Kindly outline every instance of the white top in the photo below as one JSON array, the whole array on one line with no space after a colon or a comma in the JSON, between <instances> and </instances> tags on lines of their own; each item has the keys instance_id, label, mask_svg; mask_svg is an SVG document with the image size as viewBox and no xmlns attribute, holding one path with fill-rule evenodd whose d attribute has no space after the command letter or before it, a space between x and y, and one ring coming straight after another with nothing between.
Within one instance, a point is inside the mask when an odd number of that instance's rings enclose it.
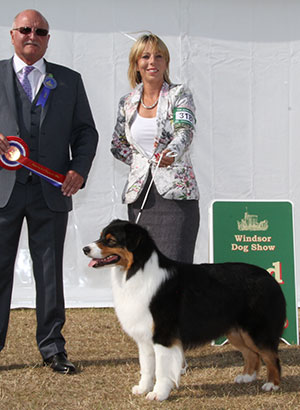
<instances>
[{"instance_id":1,"label":"white top","mask_svg":"<svg viewBox=\"0 0 300 410\"><path fill-rule=\"evenodd\" d=\"M28 76L28 79L31 85L32 91L32 100L34 99L38 92L46 75L46 67L44 59L42 58L32 65L36 68L30 72ZM22 73L23 68L27 64L22 60L15 54L13 60L13 66L17 76L19 78Z\"/></svg>"},{"instance_id":2,"label":"white top","mask_svg":"<svg viewBox=\"0 0 300 410\"><path fill-rule=\"evenodd\" d=\"M131 134L133 139L137 144L145 152L146 156L150 158L153 154L154 148L154 141L157 134L157 126L156 117L150 118L141 117L138 113L131 127Z\"/></svg>"}]
</instances>

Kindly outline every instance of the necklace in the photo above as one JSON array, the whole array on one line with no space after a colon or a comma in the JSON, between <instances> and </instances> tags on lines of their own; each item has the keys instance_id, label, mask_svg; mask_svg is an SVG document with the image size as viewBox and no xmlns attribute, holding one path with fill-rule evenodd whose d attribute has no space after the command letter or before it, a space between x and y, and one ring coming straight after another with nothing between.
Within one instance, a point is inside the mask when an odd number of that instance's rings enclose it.
<instances>
[{"instance_id":1,"label":"necklace","mask_svg":"<svg viewBox=\"0 0 300 410\"><path fill-rule=\"evenodd\" d=\"M149 106L145 105L143 101L143 98L141 98L141 103L143 107L143 108L147 109L151 109L153 108L157 105L158 101L158 99L151 105Z\"/></svg>"}]
</instances>

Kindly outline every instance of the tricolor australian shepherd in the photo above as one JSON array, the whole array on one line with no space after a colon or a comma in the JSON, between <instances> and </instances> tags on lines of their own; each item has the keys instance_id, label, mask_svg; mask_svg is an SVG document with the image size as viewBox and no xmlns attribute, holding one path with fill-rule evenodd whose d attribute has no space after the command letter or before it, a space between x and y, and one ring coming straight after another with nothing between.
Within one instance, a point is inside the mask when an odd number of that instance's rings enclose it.
<instances>
[{"instance_id":1,"label":"tricolor australian shepherd","mask_svg":"<svg viewBox=\"0 0 300 410\"><path fill-rule=\"evenodd\" d=\"M286 318L285 299L279 284L267 271L256 266L240 263L202 264L187 264L175 262L164 256L158 249L147 231L139 225L120 220L114 220L103 231L99 240L83 248L84 253L93 259L89 265L95 268L115 264L112 275L112 284L116 313L124 330L135 340L138 346L141 377L138 385L134 386L132 390L134 394L146 394L149 400L167 400L172 388L179 385L181 372L184 361L184 349L209 342L223 335L242 353L245 362L243 373L234 378L236 383L247 383L256 379L262 359L267 366L267 381L261 388L266 391L278 390L280 380L280 362L278 356L278 346Z\"/></svg>"}]
</instances>

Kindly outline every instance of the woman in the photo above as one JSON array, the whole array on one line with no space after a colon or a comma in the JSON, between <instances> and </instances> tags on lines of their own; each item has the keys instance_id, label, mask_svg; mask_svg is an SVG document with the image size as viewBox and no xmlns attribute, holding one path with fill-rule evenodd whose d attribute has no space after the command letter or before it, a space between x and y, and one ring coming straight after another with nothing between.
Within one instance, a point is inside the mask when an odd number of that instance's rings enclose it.
<instances>
[{"instance_id":1,"label":"woman","mask_svg":"<svg viewBox=\"0 0 300 410\"><path fill-rule=\"evenodd\" d=\"M198 189L188 150L192 141L195 121L194 113L195 109L191 92L183 85L172 85L169 78L169 52L162 40L154 34L148 34L140 37L130 50L128 75L133 91L121 98L118 109L117 121L113 135L111 152L116 158L131 166L127 182L123 192L122 201L128 205L129 220L135 223L140 216L139 223L148 229L161 252L170 258L179 261L192 263L199 224ZM145 202L142 212L140 212L145 198ZM148 193L149 184L151 187Z\"/></svg>"}]
</instances>

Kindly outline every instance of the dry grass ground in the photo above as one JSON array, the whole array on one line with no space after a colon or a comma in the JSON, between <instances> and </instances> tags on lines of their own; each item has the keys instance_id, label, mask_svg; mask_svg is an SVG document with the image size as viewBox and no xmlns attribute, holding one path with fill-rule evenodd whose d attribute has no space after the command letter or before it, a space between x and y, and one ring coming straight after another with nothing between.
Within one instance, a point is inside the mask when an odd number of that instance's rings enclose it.
<instances>
[{"instance_id":1,"label":"dry grass ground","mask_svg":"<svg viewBox=\"0 0 300 410\"><path fill-rule=\"evenodd\" d=\"M282 366L282 378L281 389L277 392L266 393L260 390L266 375L263 365L258 381L245 385L233 384L234 377L242 370L241 356L228 345L221 347L205 346L187 353L189 369L186 375L182 377L180 388L172 392L168 401L156 403L146 401L144 397L136 397L131 394L131 388L139 379L139 369L136 345L122 332L112 309L67 309L67 320L64 330L69 356L79 369L78 373L72 376L56 374L51 370L42 366L40 356L35 343L35 310L12 310L6 348L0 353L0 410L74 410L81 409L86 410L165 409L169 410L176 409L189 410L198 409L300 409L300 347L280 344L280 355Z\"/></svg>"}]
</instances>

